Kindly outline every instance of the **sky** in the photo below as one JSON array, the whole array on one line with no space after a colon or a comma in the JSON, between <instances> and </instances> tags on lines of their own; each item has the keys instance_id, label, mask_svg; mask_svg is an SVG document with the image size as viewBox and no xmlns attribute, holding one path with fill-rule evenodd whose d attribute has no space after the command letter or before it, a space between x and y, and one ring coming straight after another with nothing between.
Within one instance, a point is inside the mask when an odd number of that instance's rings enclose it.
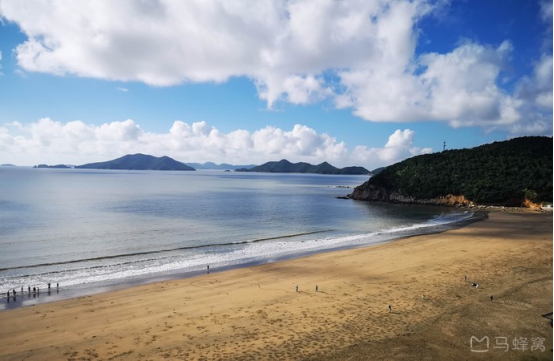
<instances>
[{"instance_id":1,"label":"sky","mask_svg":"<svg viewBox=\"0 0 554 361\"><path fill-rule=\"evenodd\" d=\"M311 0L271 1L199 0L195 1L161 0L0 0L0 162L26 166L38 164L80 164L113 159L127 154L142 153L157 156L166 155L183 162L207 162L239 164L258 164L281 159L316 164L326 161L336 166L362 166L372 170L416 155L442 151L445 142L447 149L461 149L527 135L553 136L552 0Z\"/></svg>"}]
</instances>

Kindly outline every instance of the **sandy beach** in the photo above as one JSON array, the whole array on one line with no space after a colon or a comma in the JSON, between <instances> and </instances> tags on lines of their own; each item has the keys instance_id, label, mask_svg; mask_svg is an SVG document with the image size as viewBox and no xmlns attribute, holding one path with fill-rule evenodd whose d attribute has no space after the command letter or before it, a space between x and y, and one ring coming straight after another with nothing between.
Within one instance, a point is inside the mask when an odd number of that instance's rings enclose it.
<instances>
[{"instance_id":1,"label":"sandy beach","mask_svg":"<svg viewBox=\"0 0 554 361\"><path fill-rule=\"evenodd\" d=\"M489 213L489 219L443 233L413 237L378 246L320 254L304 258L202 275L197 277L138 286L118 291L0 312L0 360L7 360L374 360L491 360L552 359L552 328L541 315L552 311L552 240L552 214L500 213Z\"/></svg>"}]
</instances>

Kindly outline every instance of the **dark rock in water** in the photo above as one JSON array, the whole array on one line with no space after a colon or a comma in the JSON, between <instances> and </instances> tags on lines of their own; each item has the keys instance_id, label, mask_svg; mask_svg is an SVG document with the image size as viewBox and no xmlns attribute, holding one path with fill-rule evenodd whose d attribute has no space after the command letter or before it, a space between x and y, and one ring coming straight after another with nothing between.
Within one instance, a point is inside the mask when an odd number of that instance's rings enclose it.
<instances>
[{"instance_id":1,"label":"dark rock in water","mask_svg":"<svg viewBox=\"0 0 554 361\"><path fill-rule=\"evenodd\" d=\"M52 168L63 169L67 169L72 168L68 166L63 164L55 165L49 166L51 165L42 164L40 164L33 167L34 168Z\"/></svg>"}]
</instances>

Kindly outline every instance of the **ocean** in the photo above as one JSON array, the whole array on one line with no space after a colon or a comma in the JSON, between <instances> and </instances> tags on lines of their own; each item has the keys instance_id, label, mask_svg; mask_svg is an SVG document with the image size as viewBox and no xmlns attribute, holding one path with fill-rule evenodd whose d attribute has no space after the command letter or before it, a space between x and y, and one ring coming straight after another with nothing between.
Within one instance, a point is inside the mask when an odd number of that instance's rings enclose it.
<instances>
[{"instance_id":1,"label":"ocean","mask_svg":"<svg viewBox=\"0 0 554 361\"><path fill-rule=\"evenodd\" d=\"M214 171L180 172L58 169L36 169L24 167L0 167L0 310L95 293L147 282L191 276L207 272L208 265L211 272L299 257L320 252L373 245L412 235L438 232L454 228L477 217L473 212L459 209L427 206L411 206L361 202L336 198L350 193L354 187L367 180L367 176L247 173ZM7 290L17 290L16 300L6 297ZM41 294L28 293L28 288L39 287ZM50 292L46 286L52 284Z\"/></svg>"}]
</instances>

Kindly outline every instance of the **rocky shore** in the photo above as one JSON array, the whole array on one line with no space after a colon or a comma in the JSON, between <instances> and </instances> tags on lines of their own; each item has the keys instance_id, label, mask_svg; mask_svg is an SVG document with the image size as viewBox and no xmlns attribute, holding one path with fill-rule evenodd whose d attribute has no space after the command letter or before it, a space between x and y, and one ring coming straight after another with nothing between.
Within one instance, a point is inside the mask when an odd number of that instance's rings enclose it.
<instances>
[{"instance_id":1,"label":"rocky shore","mask_svg":"<svg viewBox=\"0 0 554 361\"><path fill-rule=\"evenodd\" d=\"M519 206L492 205L478 204L468 200L462 195L450 195L429 199L417 199L414 197L404 195L396 191L392 191L381 187L377 187L373 185L368 185L364 187L356 187L352 193L348 194L345 198L364 201L379 202L401 204L416 204L423 205L446 206L479 210L492 211L514 212L518 213L533 211L533 212L552 213L553 207L541 207L541 205L532 203L527 200L510 202L519 204Z\"/></svg>"}]
</instances>

